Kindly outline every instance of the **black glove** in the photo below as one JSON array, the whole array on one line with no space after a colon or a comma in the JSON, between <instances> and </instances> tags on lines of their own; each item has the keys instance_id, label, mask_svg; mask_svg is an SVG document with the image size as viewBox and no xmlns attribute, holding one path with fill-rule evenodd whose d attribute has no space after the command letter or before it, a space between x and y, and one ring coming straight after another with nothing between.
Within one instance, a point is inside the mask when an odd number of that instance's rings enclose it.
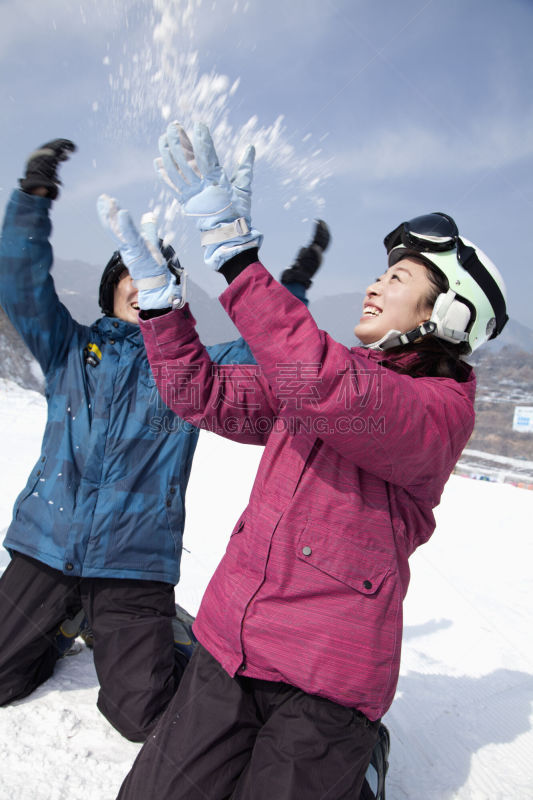
<instances>
[{"instance_id":1,"label":"black glove","mask_svg":"<svg viewBox=\"0 0 533 800\"><path fill-rule=\"evenodd\" d=\"M33 190L42 187L47 190L47 196L55 200L60 192L58 188L61 184L57 174L57 170L59 163L68 159L71 153L76 150L75 144L67 139L56 139L45 144L31 154L27 160L25 177L18 180L22 190L29 193Z\"/></svg>"},{"instance_id":2,"label":"black glove","mask_svg":"<svg viewBox=\"0 0 533 800\"><path fill-rule=\"evenodd\" d=\"M295 260L291 266L282 273L280 281L285 284L293 282L302 283L307 290L312 284L311 279L318 269L322 261L322 255L329 245L330 239L330 233L327 224L322 220L316 220L313 238L309 245L300 249Z\"/></svg>"}]
</instances>

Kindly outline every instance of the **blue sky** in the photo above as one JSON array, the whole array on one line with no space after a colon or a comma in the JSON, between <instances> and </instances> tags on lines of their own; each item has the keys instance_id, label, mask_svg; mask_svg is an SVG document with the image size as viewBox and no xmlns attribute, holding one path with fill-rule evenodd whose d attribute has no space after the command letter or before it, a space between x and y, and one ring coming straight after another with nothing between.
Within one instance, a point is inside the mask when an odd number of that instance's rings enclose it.
<instances>
[{"instance_id":1,"label":"blue sky","mask_svg":"<svg viewBox=\"0 0 533 800\"><path fill-rule=\"evenodd\" d=\"M0 205L2 210L32 148L57 135L74 139L80 150L63 169L64 190L53 211L55 252L59 257L80 259L96 266L87 283L91 287L114 246L96 221L95 200L102 190L114 195L137 219L148 206L159 210L162 230L171 235L192 278L213 295L223 288L222 279L204 268L194 227L175 213L152 172L158 137L171 119L208 121L222 156L230 162L246 142L256 143L258 152L254 194L254 224L266 234L261 257L275 274L288 263L309 234L312 217L322 216L334 234L330 254L312 289L313 297L363 289L385 266L382 237L404 219L438 209L454 216L462 233L487 251L507 281L510 316L533 328L533 271L529 238L533 217L533 59L531 52L533 5L529 0L273 0L78 0L0 0L0 22L2 127L0 133Z\"/></svg>"}]
</instances>

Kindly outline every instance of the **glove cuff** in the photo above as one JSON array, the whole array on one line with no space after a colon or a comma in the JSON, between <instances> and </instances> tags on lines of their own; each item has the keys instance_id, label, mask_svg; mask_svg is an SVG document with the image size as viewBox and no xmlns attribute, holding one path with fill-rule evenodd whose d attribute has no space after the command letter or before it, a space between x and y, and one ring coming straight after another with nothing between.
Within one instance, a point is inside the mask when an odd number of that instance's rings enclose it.
<instances>
[{"instance_id":1,"label":"glove cuff","mask_svg":"<svg viewBox=\"0 0 533 800\"><path fill-rule=\"evenodd\" d=\"M156 288L146 289L139 288L138 299L138 303L141 310L149 310L166 309L170 307L180 307L186 303L182 293L184 288L183 285L178 286L173 275L170 280L168 274L163 287L160 285ZM139 279L134 283L139 285ZM140 279L149 281L153 279Z\"/></svg>"},{"instance_id":2,"label":"glove cuff","mask_svg":"<svg viewBox=\"0 0 533 800\"><path fill-rule=\"evenodd\" d=\"M235 278L251 264L257 262L259 258L257 248L251 248L237 254L227 261L220 267L219 271L225 278L228 284L231 284Z\"/></svg>"},{"instance_id":3,"label":"glove cuff","mask_svg":"<svg viewBox=\"0 0 533 800\"><path fill-rule=\"evenodd\" d=\"M33 176L29 175L24 178L19 179L19 185L24 192L31 194L33 189L44 188L47 190L47 197L53 200L55 200L59 194L58 183L42 177L40 176Z\"/></svg>"},{"instance_id":4,"label":"glove cuff","mask_svg":"<svg viewBox=\"0 0 533 800\"><path fill-rule=\"evenodd\" d=\"M297 267L291 267L283 271L280 277L281 284L296 283L302 284L307 290L312 286L312 281L307 273Z\"/></svg>"},{"instance_id":5,"label":"glove cuff","mask_svg":"<svg viewBox=\"0 0 533 800\"><path fill-rule=\"evenodd\" d=\"M204 250L204 261L206 265L218 271L222 266L225 263L241 252L252 249L257 250L261 245L264 236L255 229L251 229L248 234L241 236L237 236L220 243L206 246Z\"/></svg>"},{"instance_id":6,"label":"glove cuff","mask_svg":"<svg viewBox=\"0 0 533 800\"><path fill-rule=\"evenodd\" d=\"M166 272L152 277L140 278L133 280L134 287L141 291L146 291L163 287L168 285L168 273Z\"/></svg>"},{"instance_id":7,"label":"glove cuff","mask_svg":"<svg viewBox=\"0 0 533 800\"><path fill-rule=\"evenodd\" d=\"M249 234L251 230L245 218L241 216L228 224L220 224L215 228L201 232L201 242L202 246L206 246L223 242L237 238Z\"/></svg>"}]
</instances>

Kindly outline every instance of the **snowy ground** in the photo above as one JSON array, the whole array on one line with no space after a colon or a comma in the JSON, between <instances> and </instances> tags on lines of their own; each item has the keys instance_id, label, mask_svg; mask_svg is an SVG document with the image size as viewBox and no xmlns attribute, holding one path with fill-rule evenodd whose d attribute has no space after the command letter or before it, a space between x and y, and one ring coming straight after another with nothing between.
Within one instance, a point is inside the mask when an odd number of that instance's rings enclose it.
<instances>
[{"instance_id":1,"label":"snowy ground","mask_svg":"<svg viewBox=\"0 0 533 800\"><path fill-rule=\"evenodd\" d=\"M533 800L532 730L533 646L531 631L533 540L532 532L533 492L509 486L475 481L453 475L437 512L439 526L432 540L411 558L413 576L405 607L405 628L402 670L397 697L385 720L393 736L387 795L388 800ZM26 700L0 710L0 800L113 800L139 748L112 730L95 708L97 682L90 652L83 648L79 654L60 661L54 677ZM228 533L245 504L260 455L259 448L239 446L202 433L193 468L187 503L188 513L182 580L175 593L179 603L195 612L206 584L224 549ZM0 501L0 532L9 524L12 504L38 454L45 410L42 396L4 383L0 387L0 475L3 483ZM7 555L1 552L0 571L7 564ZM206 486L212 499L205 503Z\"/></svg>"}]
</instances>

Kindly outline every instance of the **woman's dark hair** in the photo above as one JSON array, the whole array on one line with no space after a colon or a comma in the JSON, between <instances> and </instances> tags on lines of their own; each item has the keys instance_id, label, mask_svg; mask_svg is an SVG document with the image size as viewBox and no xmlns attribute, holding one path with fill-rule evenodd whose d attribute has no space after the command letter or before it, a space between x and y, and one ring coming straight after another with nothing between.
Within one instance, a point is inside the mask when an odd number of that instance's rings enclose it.
<instances>
[{"instance_id":1,"label":"woman's dark hair","mask_svg":"<svg viewBox=\"0 0 533 800\"><path fill-rule=\"evenodd\" d=\"M387 350L383 365L401 374L407 374L413 377L443 377L452 378L460 382L467 380L470 373L470 367L461 359L470 351L467 343L454 344L433 336L429 335L408 346L403 345ZM443 274L433 268L427 261L420 259L424 264L431 287L429 293L419 304L421 309L426 306L433 307L439 294L448 292L449 286L448 280ZM404 358L407 353L417 354L418 358L408 359Z\"/></svg>"}]
</instances>

